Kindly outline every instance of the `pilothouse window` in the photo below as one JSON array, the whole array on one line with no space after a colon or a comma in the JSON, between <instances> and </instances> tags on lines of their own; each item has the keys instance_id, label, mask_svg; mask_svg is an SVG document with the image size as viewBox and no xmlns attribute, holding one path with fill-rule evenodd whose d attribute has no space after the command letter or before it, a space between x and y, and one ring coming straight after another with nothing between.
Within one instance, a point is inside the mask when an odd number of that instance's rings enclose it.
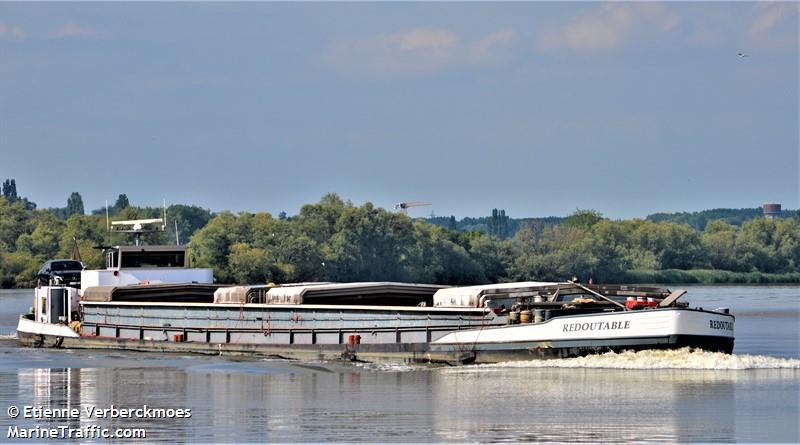
<instances>
[{"instance_id":1,"label":"pilothouse window","mask_svg":"<svg viewBox=\"0 0 800 445\"><path fill-rule=\"evenodd\" d=\"M184 267L185 256L185 252L171 252L167 251L163 252L133 252L127 251L122 253L121 258L121 263L120 267L125 268L141 268L164 267Z\"/></svg>"}]
</instances>

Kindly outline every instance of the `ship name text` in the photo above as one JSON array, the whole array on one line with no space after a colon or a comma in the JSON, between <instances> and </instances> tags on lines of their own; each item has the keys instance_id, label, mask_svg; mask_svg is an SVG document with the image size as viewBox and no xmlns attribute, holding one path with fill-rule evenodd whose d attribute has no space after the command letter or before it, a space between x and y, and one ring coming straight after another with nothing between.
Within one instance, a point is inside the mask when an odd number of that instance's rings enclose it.
<instances>
[{"instance_id":1,"label":"ship name text","mask_svg":"<svg viewBox=\"0 0 800 445\"><path fill-rule=\"evenodd\" d=\"M630 329L630 321L614 321L610 322L595 322L573 323L568 323L563 326L563 332L593 331L618 330Z\"/></svg>"}]
</instances>

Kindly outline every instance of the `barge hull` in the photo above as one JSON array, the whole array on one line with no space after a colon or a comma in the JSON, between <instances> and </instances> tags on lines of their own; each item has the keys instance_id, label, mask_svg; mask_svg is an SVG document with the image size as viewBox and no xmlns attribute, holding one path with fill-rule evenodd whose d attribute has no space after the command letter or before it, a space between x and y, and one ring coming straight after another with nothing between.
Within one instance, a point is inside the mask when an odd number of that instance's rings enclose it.
<instances>
[{"instance_id":1,"label":"barge hull","mask_svg":"<svg viewBox=\"0 0 800 445\"><path fill-rule=\"evenodd\" d=\"M125 339L93 336L67 337L19 332L19 341L23 346L76 349L99 349L153 352L192 353L211 355L234 356L255 356L308 361L313 360L338 360L389 363L414 363L458 365L476 363L494 363L510 361L567 358L612 352L666 349L694 348L716 352L731 353L734 345L733 338L690 335L673 335L661 337L617 339L600 342L593 340L561 342L537 342L521 344L508 344L497 347L478 345L471 349L453 345L433 346L428 343L367 344L347 345L282 345L188 342L179 342Z\"/></svg>"}]
</instances>

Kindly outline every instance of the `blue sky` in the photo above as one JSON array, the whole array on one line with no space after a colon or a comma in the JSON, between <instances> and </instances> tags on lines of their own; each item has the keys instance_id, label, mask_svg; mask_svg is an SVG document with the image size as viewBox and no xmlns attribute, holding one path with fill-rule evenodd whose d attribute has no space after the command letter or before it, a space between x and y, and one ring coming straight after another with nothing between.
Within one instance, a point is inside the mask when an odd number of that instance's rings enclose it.
<instances>
[{"instance_id":1,"label":"blue sky","mask_svg":"<svg viewBox=\"0 0 800 445\"><path fill-rule=\"evenodd\" d=\"M642 217L657 211L688 211L722 207L755 207L767 200L798 208L798 3L233 3L0 3L0 178L15 178L20 192L42 206L64 206L71 191L81 192L87 208L98 208L125 192L134 204L191 203L216 210L290 212L333 191L357 204L369 201L386 208L401 200L429 200L434 204L411 215L482 216L497 206L515 217L565 215L579 208L593 208L612 218Z\"/></svg>"}]
</instances>

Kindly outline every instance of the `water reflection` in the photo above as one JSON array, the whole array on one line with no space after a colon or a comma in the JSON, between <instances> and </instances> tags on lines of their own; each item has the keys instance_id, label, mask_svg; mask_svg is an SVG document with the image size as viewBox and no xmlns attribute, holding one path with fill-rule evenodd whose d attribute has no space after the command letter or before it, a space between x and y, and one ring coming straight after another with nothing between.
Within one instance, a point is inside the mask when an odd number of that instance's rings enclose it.
<instances>
[{"instance_id":1,"label":"water reflection","mask_svg":"<svg viewBox=\"0 0 800 445\"><path fill-rule=\"evenodd\" d=\"M82 387L81 371L69 368L35 368L33 369L18 369L15 387L15 396L5 400L11 401L8 405L14 404L24 413L24 406L30 406L43 409L81 409L81 397L91 397L92 389ZM24 414L14 420L4 419L11 424L20 426L22 428L29 428L38 425L50 428L64 425L70 428L80 428L82 423L92 421L85 418L77 418L67 415L63 417L48 417L26 418ZM3 388L11 387L4 377L3 382Z\"/></svg>"},{"instance_id":2,"label":"water reflection","mask_svg":"<svg viewBox=\"0 0 800 445\"><path fill-rule=\"evenodd\" d=\"M491 373L491 379L482 373L462 372L444 372L433 387L437 390L436 403L442 406L465 406L469 409L456 411L440 409L436 428L444 438L453 440L558 441L632 441L665 440L673 441L732 440L735 436L734 384L728 379L717 379L703 373L661 372L588 369L506 369ZM708 419L709 412L714 413L714 431L697 429L694 421L699 413ZM492 418L490 430L482 419L487 413L510 413ZM485 384L491 381L499 384Z\"/></svg>"},{"instance_id":3,"label":"water reflection","mask_svg":"<svg viewBox=\"0 0 800 445\"><path fill-rule=\"evenodd\" d=\"M182 367L20 369L0 372L4 400L45 407L192 408L192 419L96 420L83 415L69 426L78 427L94 421L104 426L147 428L149 441L669 441L674 442L749 441L767 438L780 441L797 441L798 370L711 371L711 370L614 370L614 369L487 368L421 369L395 373L334 364L312 369L288 363L248 363L249 372L237 372L240 363L214 363L211 372L206 361ZM770 410L771 416L752 416L755 409ZM15 387L15 397L4 398L9 387Z\"/></svg>"}]
</instances>

